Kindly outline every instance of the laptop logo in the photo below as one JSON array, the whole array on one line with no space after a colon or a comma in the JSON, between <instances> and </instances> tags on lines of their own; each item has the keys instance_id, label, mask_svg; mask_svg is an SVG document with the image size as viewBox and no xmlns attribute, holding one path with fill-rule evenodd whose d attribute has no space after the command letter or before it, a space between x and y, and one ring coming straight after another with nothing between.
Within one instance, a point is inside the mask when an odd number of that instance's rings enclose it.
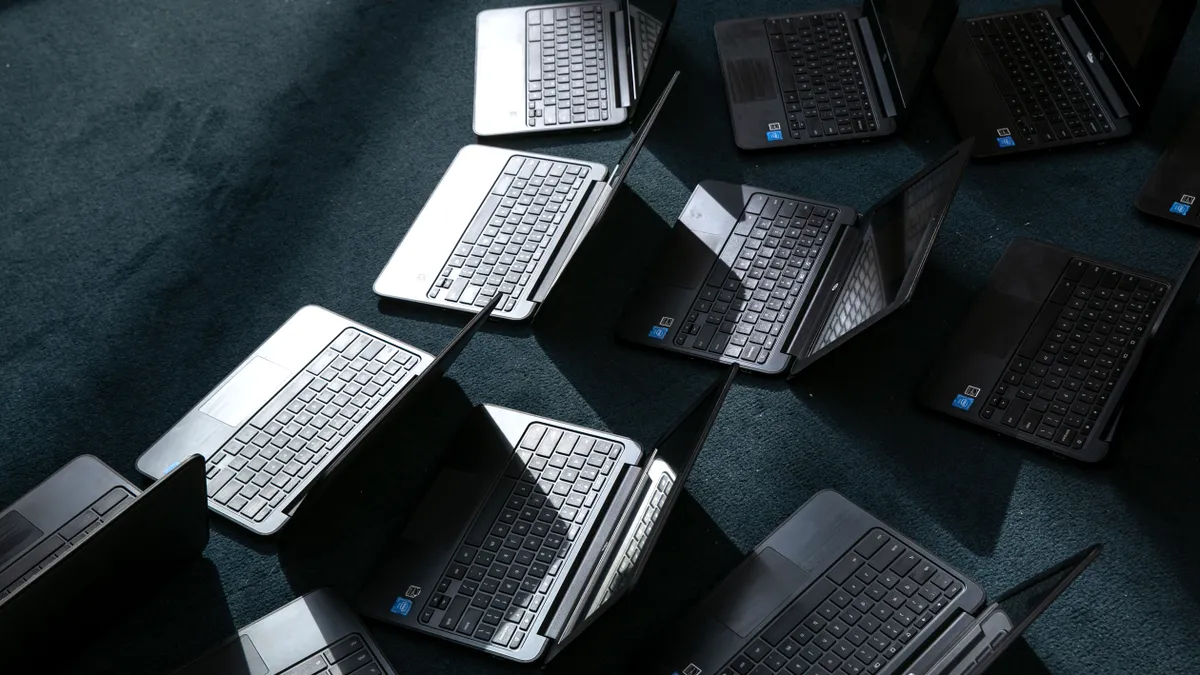
<instances>
[{"instance_id":1,"label":"laptop logo","mask_svg":"<svg viewBox=\"0 0 1200 675\"><path fill-rule=\"evenodd\" d=\"M650 329L649 336L651 338L660 340L665 338L668 333L668 328L661 326L655 326Z\"/></svg>"},{"instance_id":2,"label":"laptop logo","mask_svg":"<svg viewBox=\"0 0 1200 675\"><path fill-rule=\"evenodd\" d=\"M1089 51L1086 56L1087 59L1089 63L1094 64L1095 62L1095 57L1093 53Z\"/></svg>"},{"instance_id":3,"label":"laptop logo","mask_svg":"<svg viewBox=\"0 0 1200 675\"><path fill-rule=\"evenodd\" d=\"M1190 209L1190 205L1184 203L1178 202L1174 202L1170 208L1170 212L1176 214L1185 216L1189 214Z\"/></svg>"},{"instance_id":4,"label":"laptop logo","mask_svg":"<svg viewBox=\"0 0 1200 675\"><path fill-rule=\"evenodd\" d=\"M658 325L660 326L670 328L673 324L673 317L662 317Z\"/></svg>"},{"instance_id":5,"label":"laptop logo","mask_svg":"<svg viewBox=\"0 0 1200 675\"><path fill-rule=\"evenodd\" d=\"M981 392L980 388L976 386L967 386L964 392L965 396L974 398L978 397Z\"/></svg>"},{"instance_id":6,"label":"laptop logo","mask_svg":"<svg viewBox=\"0 0 1200 675\"><path fill-rule=\"evenodd\" d=\"M402 616L407 616L411 610L412 606L412 600L405 598L397 598L390 610L392 614L398 614Z\"/></svg>"},{"instance_id":7,"label":"laptop logo","mask_svg":"<svg viewBox=\"0 0 1200 675\"><path fill-rule=\"evenodd\" d=\"M682 671L683 675L700 675L702 671L699 667L694 664L690 664Z\"/></svg>"},{"instance_id":8,"label":"laptop logo","mask_svg":"<svg viewBox=\"0 0 1200 675\"><path fill-rule=\"evenodd\" d=\"M974 398L960 394L955 397L952 403L954 407L965 411L969 410L976 399Z\"/></svg>"},{"instance_id":9,"label":"laptop logo","mask_svg":"<svg viewBox=\"0 0 1200 675\"><path fill-rule=\"evenodd\" d=\"M414 585L410 585L407 589L405 593L406 598L414 599L418 597L422 592L422 588L418 586Z\"/></svg>"}]
</instances>

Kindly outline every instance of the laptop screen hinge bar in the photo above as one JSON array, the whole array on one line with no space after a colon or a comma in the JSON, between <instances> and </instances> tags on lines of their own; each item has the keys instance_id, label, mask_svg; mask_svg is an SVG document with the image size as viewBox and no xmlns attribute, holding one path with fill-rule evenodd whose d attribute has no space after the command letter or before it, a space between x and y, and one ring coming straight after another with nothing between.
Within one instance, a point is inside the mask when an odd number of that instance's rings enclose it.
<instances>
[{"instance_id":1,"label":"laptop screen hinge bar","mask_svg":"<svg viewBox=\"0 0 1200 675\"><path fill-rule=\"evenodd\" d=\"M1099 87L1103 95L1110 105L1115 115L1120 118L1127 118L1130 113L1101 65L1096 61L1092 47L1088 43L1074 18L1066 15L1062 20L1062 24L1077 53L1081 57L1093 80Z\"/></svg>"},{"instance_id":2,"label":"laptop screen hinge bar","mask_svg":"<svg viewBox=\"0 0 1200 675\"><path fill-rule=\"evenodd\" d=\"M869 20L865 17L860 17L857 22L867 58L870 63L883 111L886 117L892 118L898 115L894 98L891 91L882 59Z\"/></svg>"},{"instance_id":3,"label":"laptop screen hinge bar","mask_svg":"<svg viewBox=\"0 0 1200 675\"><path fill-rule=\"evenodd\" d=\"M628 15L623 9L613 13L613 40L615 55L612 83L616 88L616 106L623 108L629 108L633 105L632 85L632 65L629 54L630 47L628 43Z\"/></svg>"}]
</instances>

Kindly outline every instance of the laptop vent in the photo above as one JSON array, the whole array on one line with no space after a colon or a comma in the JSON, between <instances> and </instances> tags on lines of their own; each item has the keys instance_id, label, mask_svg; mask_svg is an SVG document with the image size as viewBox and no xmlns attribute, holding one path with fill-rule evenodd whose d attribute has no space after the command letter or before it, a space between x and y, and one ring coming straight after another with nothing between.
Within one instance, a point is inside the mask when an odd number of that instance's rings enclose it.
<instances>
[{"instance_id":1,"label":"laptop vent","mask_svg":"<svg viewBox=\"0 0 1200 675\"><path fill-rule=\"evenodd\" d=\"M728 62L726 75L727 81L731 84L732 96L735 103L746 103L756 101L770 100L775 98L775 90L771 65L767 60L759 58L742 58L732 60Z\"/></svg>"}]
</instances>

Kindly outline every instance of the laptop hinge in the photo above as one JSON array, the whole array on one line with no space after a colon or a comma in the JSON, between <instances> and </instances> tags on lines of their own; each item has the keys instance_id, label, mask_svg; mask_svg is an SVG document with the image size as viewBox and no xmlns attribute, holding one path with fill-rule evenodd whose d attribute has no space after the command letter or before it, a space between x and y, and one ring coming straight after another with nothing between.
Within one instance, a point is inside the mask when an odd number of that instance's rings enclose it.
<instances>
[{"instance_id":1,"label":"laptop hinge","mask_svg":"<svg viewBox=\"0 0 1200 675\"><path fill-rule=\"evenodd\" d=\"M550 253L550 257L530 295L531 300L539 303L544 302L577 247L582 244L581 240L593 225L592 218L597 202L609 187L605 181L593 181L587 188L573 218L559 225L565 229L555 250Z\"/></svg>"},{"instance_id":2,"label":"laptop hinge","mask_svg":"<svg viewBox=\"0 0 1200 675\"><path fill-rule=\"evenodd\" d=\"M632 107L633 99L631 82L633 78L632 67L629 56L628 31L628 17L626 11L620 10L613 13L613 28L615 51L613 82L617 87L617 98L616 105L623 108Z\"/></svg>"},{"instance_id":3,"label":"laptop hinge","mask_svg":"<svg viewBox=\"0 0 1200 675\"><path fill-rule=\"evenodd\" d=\"M935 639L917 653L909 664L898 672L905 673L919 673L923 675L932 675L934 666L945 660L950 655L960 653L972 644L971 639L963 639L973 632L981 634L976 617L962 611L951 620Z\"/></svg>"},{"instance_id":4,"label":"laptop hinge","mask_svg":"<svg viewBox=\"0 0 1200 675\"><path fill-rule=\"evenodd\" d=\"M1065 16L1061 20L1067 34L1091 75L1094 82L1096 82L1115 115L1120 118L1127 118L1130 113L1109 78L1100 64L1096 62L1093 50L1087 41L1074 18L1070 16Z\"/></svg>"},{"instance_id":5,"label":"laptop hinge","mask_svg":"<svg viewBox=\"0 0 1200 675\"><path fill-rule=\"evenodd\" d=\"M869 21L866 17L860 17L857 21L862 41L874 76L884 115L890 118L898 116L897 109L885 71L884 65Z\"/></svg>"}]
</instances>

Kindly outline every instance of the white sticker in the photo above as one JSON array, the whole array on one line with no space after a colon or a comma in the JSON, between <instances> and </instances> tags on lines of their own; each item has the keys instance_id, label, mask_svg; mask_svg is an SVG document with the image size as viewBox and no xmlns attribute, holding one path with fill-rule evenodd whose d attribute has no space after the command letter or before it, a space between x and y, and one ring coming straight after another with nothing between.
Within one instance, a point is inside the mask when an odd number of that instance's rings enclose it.
<instances>
[{"instance_id":1,"label":"white sticker","mask_svg":"<svg viewBox=\"0 0 1200 675\"><path fill-rule=\"evenodd\" d=\"M964 392L966 396L973 397L978 397L981 391L979 387L975 386L967 386Z\"/></svg>"},{"instance_id":2,"label":"white sticker","mask_svg":"<svg viewBox=\"0 0 1200 675\"><path fill-rule=\"evenodd\" d=\"M412 599L416 598L422 593L422 588L418 586L414 585L410 585L407 589L405 593L405 597Z\"/></svg>"},{"instance_id":3,"label":"white sticker","mask_svg":"<svg viewBox=\"0 0 1200 675\"><path fill-rule=\"evenodd\" d=\"M659 326L670 328L673 324L673 317L664 317L660 318Z\"/></svg>"},{"instance_id":4,"label":"white sticker","mask_svg":"<svg viewBox=\"0 0 1200 675\"><path fill-rule=\"evenodd\" d=\"M781 123L768 123L768 131L776 131L781 130Z\"/></svg>"},{"instance_id":5,"label":"white sticker","mask_svg":"<svg viewBox=\"0 0 1200 675\"><path fill-rule=\"evenodd\" d=\"M1180 202L1187 205L1192 205L1195 203L1196 197L1191 195L1184 194L1181 198Z\"/></svg>"},{"instance_id":6,"label":"white sticker","mask_svg":"<svg viewBox=\"0 0 1200 675\"><path fill-rule=\"evenodd\" d=\"M1002 137L1005 136L1011 136L1010 128L1004 127L997 129L997 135Z\"/></svg>"}]
</instances>

